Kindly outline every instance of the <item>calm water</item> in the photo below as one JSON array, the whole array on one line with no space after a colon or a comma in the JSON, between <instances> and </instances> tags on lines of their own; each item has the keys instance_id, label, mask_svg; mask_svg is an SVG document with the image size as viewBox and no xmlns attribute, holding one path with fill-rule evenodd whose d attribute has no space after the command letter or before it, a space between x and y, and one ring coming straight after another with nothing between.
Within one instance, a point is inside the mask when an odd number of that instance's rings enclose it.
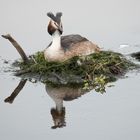
<instances>
[{"instance_id":1,"label":"calm water","mask_svg":"<svg viewBox=\"0 0 140 140\"><path fill-rule=\"evenodd\" d=\"M55 139L81 139L112 140L125 140L123 139L132 140L140 140L140 101L139 103L140 95L140 85L139 87L140 79L140 73L136 72L127 73L127 78L118 80L117 82L113 83L114 87L106 88L106 93L102 95L94 91L80 96L80 92L73 91L73 93L77 93L72 101L64 101L65 113L62 119L66 123L66 127L54 129L50 129L54 124L50 109L56 106L51 95L56 96L63 91L71 91L71 89L52 89L41 83L34 83L27 81L22 81L22 84L25 84L23 88L16 97L12 93L19 84L21 79L13 76L11 72L6 72L9 70L10 64L3 63L6 58L10 63L19 57L16 51L7 40L0 38L0 112L0 139L5 140L25 140L32 139L36 140ZM140 34L140 27L139 29L140 22L139 18L140 8L139 9L140 2L137 0L108 0L104 2L99 0L89 1L91 0L81 1L62 1L55 2L54 0L26 1L22 1L12 0L14 1L0 0L0 15L1 21L0 30L0 34L11 33L23 47L27 54L31 54L39 50L43 50L51 40L50 36L46 33L46 27L49 19L46 16L46 12L51 11L63 11L64 34L78 33L86 37L95 42L105 49L115 50L127 54L136 51L140 51L140 42L139 38ZM9 95L12 103L5 103L4 101Z\"/></svg>"}]
</instances>

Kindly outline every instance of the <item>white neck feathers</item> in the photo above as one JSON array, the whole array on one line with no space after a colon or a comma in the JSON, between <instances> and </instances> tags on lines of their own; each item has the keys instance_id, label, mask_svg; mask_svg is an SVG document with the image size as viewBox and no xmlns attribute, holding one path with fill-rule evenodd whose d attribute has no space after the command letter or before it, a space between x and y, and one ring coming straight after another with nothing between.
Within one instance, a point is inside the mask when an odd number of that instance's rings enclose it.
<instances>
[{"instance_id":1,"label":"white neck feathers","mask_svg":"<svg viewBox=\"0 0 140 140\"><path fill-rule=\"evenodd\" d=\"M44 53L45 59L48 60L55 60L55 59L60 57L61 55L61 51L62 53L61 48L61 36L59 32L59 31L56 30L53 34L52 37L53 37L52 44L47 48L46 49Z\"/></svg>"},{"instance_id":2,"label":"white neck feathers","mask_svg":"<svg viewBox=\"0 0 140 140\"><path fill-rule=\"evenodd\" d=\"M57 111L60 112L62 111L63 105L63 99L56 98L52 100L56 101L55 102Z\"/></svg>"},{"instance_id":3,"label":"white neck feathers","mask_svg":"<svg viewBox=\"0 0 140 140\"><path fill-rule=\"evenodd\" d=\"M61 36L59 32L59 31L56 30L52 36L53 38L52 45L49 47L55 47L53 48L57 49L61 47Z\"/></svg>"}]
</instances>

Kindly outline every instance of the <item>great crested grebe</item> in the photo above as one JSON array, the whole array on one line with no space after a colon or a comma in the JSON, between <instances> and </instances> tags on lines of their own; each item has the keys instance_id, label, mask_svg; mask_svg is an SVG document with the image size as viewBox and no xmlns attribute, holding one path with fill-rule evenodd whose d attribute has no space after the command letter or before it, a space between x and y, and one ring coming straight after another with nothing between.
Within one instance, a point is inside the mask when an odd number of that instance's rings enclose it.
<instances>
[{"instance_id":1,"label":"great crested grebe","mask_svg":"<svg viewBox=\"0 0 140 140\"><path fill-rule=\"evenodd\" d=\"M61 36L63 32L63 29L61 19L62 13L60 12L56 13L56 15L54 15L54 14L50 12L46 14L48 15L46 16L50 17L50 21L48 25L48 32L53 38L52 42L51 42L45 50L44 53L45 59L48 61L64 61L69 59L75 56L77 56L88 55L92 53L99 52L100 50L100 49L97 45L92 43L92 42L85 38L79 35L75 34L63 36Z\"/></svg>"}]
</instances>

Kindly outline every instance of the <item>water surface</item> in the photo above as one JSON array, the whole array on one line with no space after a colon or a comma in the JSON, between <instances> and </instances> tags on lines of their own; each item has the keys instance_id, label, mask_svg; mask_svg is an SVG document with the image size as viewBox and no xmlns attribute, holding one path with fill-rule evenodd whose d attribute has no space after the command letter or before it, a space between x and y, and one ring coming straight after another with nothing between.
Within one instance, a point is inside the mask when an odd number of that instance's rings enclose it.
<instances>
[{"instance_id":1,"label":"water surface","mask_svg":"<svg viewBox=\"0 0 140 140\"><path fill-rule=\"evenodd\" d=\"M140 101L139 103L140 96L139 92L140 74L137 72L131 72L127 74L128 78L121 79L114 83L115 86L110 88L106 88L106 93L103 95L94 91L85 94L78 98L71 101L64 101L66 126L62 128L52 129L51 128L54 124L50 111L52 107L55 107L55 103L46 91L44 83L34 83L27 81L24 87L16 97L12 104L6 103L3 101L10 96L19 83L21 79L16 77L10 72L4 72L10 69L8 64L3 63L3 59L10 60L10 63L19 57L15 49L7 41L0 37L0 109L1 113L0 118L0 139L5 140L9 139L14 140L21 139L19 140L32 139L36 140L41 139L41 140L50 139L82 139L110 140L125 140L123 139L132 140L139 140L140 136L139 132L140 128ZM51 37L47 34L46 29L48 19L46 16L46 12L51 11L62 11L64 14L63 18L64 30L64 34L78 33L86 37L95 42L105 49L115 50L127 54L131 52L138 51L140 50L139 46L140 42L139 38L140 34L139 26L140 24L139 16L140 10L139 6L140 2L137 0L117 0L108 0L104 2L99 0L92 1L88 0L84 1L55 1L51 0L29 1L20 1L14 0L12 1L2 0L0 6L0 17L1 19L0 34L11 33L23 47L27 54L31 54L39 50L43 50L51 40Z\"/></svg>"}]
</instances>

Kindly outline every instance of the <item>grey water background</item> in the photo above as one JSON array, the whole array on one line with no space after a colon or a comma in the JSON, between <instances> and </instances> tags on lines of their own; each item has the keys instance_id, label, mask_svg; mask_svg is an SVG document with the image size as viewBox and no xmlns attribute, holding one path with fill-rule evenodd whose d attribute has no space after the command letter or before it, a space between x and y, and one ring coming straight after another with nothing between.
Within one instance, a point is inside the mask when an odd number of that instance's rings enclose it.
<instances>
[{"instance_id":1,"label":"grey water background","mask_svg":"<svg viewBox=\"0 0 140 140\"><path fill-rule=\"evenodd\" d=\"M20 57L16 51L7 40L0 38L0 116L0 139L5 140L11 139L12 140L18 140L16 139L25 140L32 139L36 140L41 139L41 140L50 139L82 139L111 140L125 140L123 139L132 140L140 140L140 134L139 132L140 128L140 85L139 87L140 79L140 74L135 72L131 72L127 74L128 78L121 79L114 83L114 87L106 89L106 93L102 95L93 91L84 95L80 98L69 102L64 102L64 106L66 107L66 118L67 126L63 128L54 130L50 128L53 124L53 123L50 113L50 108L56 105L47 94L45 90L45 85L39 83L33 84L28 81L24 88L15 100L13 104L8 104L4 103L4 99L9 96L18 83L20 79L15 77L10 73L5 72L8 68L10 64L3 64L3 59L10 60L10 63ZM82 35L93 41L106 50L115 50L126 54L132 52L140 50L140 20L139 16L140 10L140 0L108 0L104 1L98 0L89 0L77 1L73 0L69 1L63 0L59 1L51 0L23 0L25 1L14 0L10 1L6 0L0 0L0 34L10 33L21 45L27 54L31 54L37 51L45 49L47 45L51 41L51 37L47 33L46 28L49 20L45 14L49 11L56 12L62 10L63 14L62 20L64 28L64 34L68 34L77 33Z\"/></svg>"}]
</instances>

